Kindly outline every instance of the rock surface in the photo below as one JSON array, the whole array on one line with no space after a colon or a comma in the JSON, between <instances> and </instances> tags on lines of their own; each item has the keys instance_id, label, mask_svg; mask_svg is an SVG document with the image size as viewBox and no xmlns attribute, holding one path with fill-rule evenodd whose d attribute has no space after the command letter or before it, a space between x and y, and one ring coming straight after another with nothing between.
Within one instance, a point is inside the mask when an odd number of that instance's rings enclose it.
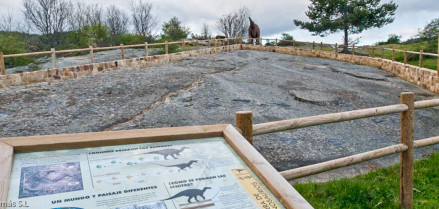
<instances>
[{"instance_id":1,"label":"rock surface","mask_svg":"<svg viewBox=\"0 0 439 209\"><path fill-rule=\"evenodd\" d=\"M311 58L256 51L234 51L225 53L190 58L163 66L150 67L145 69L126 69L108 72L93 76L53 83L42 83L25 86L8 87L0 90L0 137L21 136L131 129L228 123L234 124L235 111L249 110L253 111L254 123L259 123L395 104L399 103L399 96L402 91L415 91L416 101L437 98L438 96L380 70L363 66L317 58ZM254 137L254 146L279 170L289 169L363 152L399 143L399 114L391 115L312 127ZM439 108L416 110L415 121L415 140L439 135ZM398 160L394 157L387 157L339 170L302 179L327 180L335 173L340 177L363 173L380 166L393 164ZM416 150L419 156L437 150L439 146L434 146Z\"/></svg>"}]
</instances>

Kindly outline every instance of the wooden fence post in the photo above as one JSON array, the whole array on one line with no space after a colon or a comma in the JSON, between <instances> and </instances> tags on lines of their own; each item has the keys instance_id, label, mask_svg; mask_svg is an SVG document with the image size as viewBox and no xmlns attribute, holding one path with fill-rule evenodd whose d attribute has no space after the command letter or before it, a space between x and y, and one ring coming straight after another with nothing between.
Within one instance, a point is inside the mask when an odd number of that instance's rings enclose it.
<instances>
[{"instance_id":1,"label":"wooden fence post","mask_svg":"<svg viewBox=\"0 0 439 209\"><path fill-rule=\"evenodd\" d=\"M338 44L336 42L335 47L335 53L337 56L338 50Z\"/></svg>"},{"instance_id":2,"label":"wooden fence post","mask_svg":"<svg viewBox=\"0 0 439 209\"><path fill-rule=\"evenodd\" d=\"M148 57L149 55L148 48L148 44L149 43L145 42L145 57Z\"/></svg>"},{"instance_id":3,"label":"wooden fence post","mask_svg":"<svg viewBox=\"0 0 439 209\"><path fill-rule=\"evenodd\" d=\"M3 52L0 52L0 63L1 73L2 75L6 75L6 73L4 61L4 56Z\"/></svg>"},{"instance_id":4,"label":"wooden fence post","mask_svg":"<svg viewBox=\"0 0 439 209\"><path fill-rule=\"evenodd\" d=\"M324 50L323 49L323 42L321 42L320 45L320 51Z\"/></svg>"},{"instance_id":5,"label":"wooden fence post","mask_svg":"<svg viewBox=\"0 0 439 209\"><path fill-rule=\"evenodd\" d=\"M227 45L229 46L230 45L229 38L227 38Z\"/></svg>"},{"instance_id":6,"label":"wooden fence post","mask_svg":"<svg viewBox=\"0 0 439 209\"><path fill-rule=\"evenodd\" d=\"M182 50L180 51L184 52L185 42L184 38L182 41Z\"/></svg>"},{"instance_id":7,"label":"wooden fence post","mask_svg":"<svg viewBox=\"0 0 439 209\"><path fill-rule=\"evenodd\" d=\"M351 54L354 55L355 55L355 44L354 45L353 43L352 50Z\"/></svg>"},{"instance_id":8,"label":"wooden fence post","mask_svg":"<svg viewBox=\"0 0 439 209\"><path fill-rule=\"evenodd\" d=\"M422 68L423 64L423 50L420 50L419 59L419 67Z\"/></svg>"},{"instance_id":9,"label":"wooden fence post","mask_svg":"<svg viewBox=\"0 0 439 209\"><path fill-rule=\"evenodd\" d=\"M312 50L315 50L315 41L313 41L312 46Z\"/></svg>"},{"instance_id":10,"label":"wooden fence post","mask_svg":"<svg viewBox=\"0 0 439 209\"><path fill-rule=\"evenodd\" d=\"M372 46L372 52L371 56L374 57L375 57L375 46Z\"/></svg>"},{"instance_id":11,"label":"wooden fence post","mask_svg":"<svg viewBox=\"0 0 439 209\"><path fill-rule=\"evenodd\" d=\"M392 47L392 61L395 61L395 49L396 48Z\"/></svg>"},{"instance_id":12,"label":"wooden fence post","mask_svg":"<svg viewBox=\"0 0 439 209\"><path fill-rule=\"evenodd\" d=\"M407 50L404 50L404 64L407 64L408 60Z\"/></svg>"},{"instance_id":13,"label":"wooden fence post","mask_svg":"<svg viewBox=\"0 0 439 209\"><path fill-rule=\"evenodd\" d=\"M121 59L124 59L124 45L122 44L120 44L121 50Z\"/></svg>"},{"instance_id":14,"label":"wooden fence post","mask_svg":"<svg viewBox=\"0 0 439 209\"><path fill-rule=\"evenodd\" d=\"M275 46L277 46L277 37L275 40Z\"/></svg>"},{"instance_id":15,"label":"wooden fence post","mask_svg":"<svg viewBox=\"0 0 439 209\"><path fill-rule=\"evenodd\" d=\"M55 69L56 67L56 57L55 48L51 48L52 55L51 58L52 69Z\"/></svg>"},{"instance_id":16,"label":"wooden fence post","mask_svg":"<svg viewBox=\"0 0 439 209\"><path fill-rule=\"evenodd\" d=\"M165 41L165 54L168 54L168 41Z\"/></svg>"},{"instance_id":17,"label":"wooden fence post","mask_svg":"<svg viewBox=\"0 0 439 209\"><path fill-rule=\"evenodd\" d=\"M409 148L405 151L400 153L400 208L413 208L413 173L414 151L414 141L413 143L414 135L414 125L413 121L414 117L414 92L406 92L401 94L401 104L404 104L408 106L408 110L401 113L401 131L400 142Z\"/></svg>"},{"instance_id":18,"label":"wooden fence post","mask_svg":"<svg viewBox=\"0 0 439 209\"><path fill-rule=\"evenodd\" d=\"M236 127L241 130L242 135L245 137L250 144L253 144L253 131L252 112L250 111L239 111L237 112L236 113Z\"/></svg>"},{"instance_id":19,"label":"wooden fence post","mask_svg":"<svg viewBox=\"0 0 439 209\"><path fill-rule=\"evenodd\" d=\"M93 46L91 45L89 46L90 50L90 63L93 64L94 62L94 57Z\"/></svg>"}]
</instances>

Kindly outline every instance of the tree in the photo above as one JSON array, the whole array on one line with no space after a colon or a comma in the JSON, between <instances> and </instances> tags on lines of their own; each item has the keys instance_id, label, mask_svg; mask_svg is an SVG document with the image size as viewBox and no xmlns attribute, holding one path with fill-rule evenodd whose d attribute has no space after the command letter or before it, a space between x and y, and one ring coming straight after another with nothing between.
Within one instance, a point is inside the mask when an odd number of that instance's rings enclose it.
<instances>
[{"instance_id":1,"label":"tree","mask_svg":"<svg viewBox=\"0 0 439 209\"><path fill-rule=\"evenodd\" d=\"M201 35L193 34L191 36L192 39L200 40L204 40L211 39L212 37L210 32L209 27L206 23L203 23Z\"/></svg>"},{"instance_id":2,"label":"tree","mask_svg":"<svg viewBox=\"0 0 439 209\"><path fill-rule=\"evenodd\" d=\"M88 12L86 13L87 15L87 21L88 25L92 26L97 25L103 24L103 8L97 4L90 4L92 5L88 5L87 8Z\"/></svg>"},{"instance_id":3,"label":"tree","mask_svg":"<svg viewBox=\"0 0 439 209\"><path fill-rule=\"evenodd\" d=\"M418 34L421 39L424 39L430 41L436 41L439 33L439 18L437 18L432 20L427 24L422 31Z\"/></svg>"},{"instance_id":4,"label":"tree","mask_svg":"<svg viewBox=\"0 0 439 209\"><path fill-rule=\"evenodd\" d=\"M122 34L127 33L128 30L127 27L129 20L129 19L126 13L118 9L115 5L111 5L111 6L107 8L105 18L105 23L109 30L112 36L116 36Z\"/></svg>"},{"instance_id":5,"label":"tree","mask_svg":"<svg viewBox=\"0 0 439 209\"><path fill-rule=\"evenodd\" d=\"M190 28L185 26L182 26L180 21L179 21L177 17L173 17L167 22L163 23L162 28L163 33L162 35L162 39L173 41L182 39L187 37L190 32Z\"/></svg>"},{"instance_id":6,"label":"tree","mask_svg":"<svg viewBox=\"0 0 439 209\"><path fill-rule=\"evenodd\" d=\"M349 39L348 37L349 33L356 34L360 33L365 30L374 27L380 28L387 24L392 23L394 19L393 17L398 6L393 1L380 5L380 0L311 0L311 4L308 8L306 14L311 21L310 22L306 22L298 20L294 20L295 25L314 33L313 35L318 35L323 36L340 31L344 31L344 52L347 52L347 48Z\"/></svg>"},{"instance_id":7,"label":"tree","mask_svg":"<svg viewBox=\"0 0 439 209\"><path fill-rule=\"evenodd\" d=\"M15 24L13 16L11 10L8 10L8 13L2 16L1 20L0 21L0 31L2 31L11 32L16 30L15 28Z\"/></svg>"},{"instance_id":8,"label":"tree","mask_svg":"<svg viewBox=\"0 0 439 209\"><path fill-rule=\"evenodd\" d=\"M148 2L144 2L143 0L138 0L136 4L136 2L132 2L131 6L132 14L132 19L135 31L136 34L142 36L146 38L150 38L152 29L156 26L156 21L153 17L151 12L152 8L152 3Z\"/></svg>"},{"instance_id":9,"label":"tree","mask_svg":"<svg viewBox=\"0 0 439 209\"><path fill-rule=\"evenodd\" d=\"M45 41L51 46L49 47L54 47L61 42L62 34L67 28L67 17L69 16L73 6L69 1L63 0L23 0L24 12L25 19L38 31L44 35L46 39Z\"/></svg>"},{"instance_id":10,"label":"tree","mask_svg":"<svg viewBox=\"0 0 439 209\"><path fill-rule=\"evenodd\" d=\"M399 35L394 34L390 34L387 41L387 44L397 44L401 43L401 36Z\"/></svg>"},{"instance_id":11,"label":"tree","mask_svg":"<svg viewBox=\"0 0 439 209\"><path fill-rule=\"evenodd\" d=\"M241 8L228 14L226 14L221 17L217 20L217 29L227 37L242 37L247 35L247 31L249 26L248 19L250 15L250 11L249 9L245 7L241 7Z\"/></svg>"},{"instance_id":12,"label":"tree","mask_svg":"<svg viewBox=\"0 0 439 209\"><path fill-rule=\"evenodd\" d=\"M80 30L81 29L86 26L89 26L103 24L103 9L97 4L86 5L84 2L79 2L78 0L74 6L73 5L73 10L69 16L68 19L69 30L74 31Z\"/></svg>"},{"instance_id":13,"label":"tree","mask_svg":"<svg viewBox=\"0 0 439 209\"><path fill-rule=\"evenodd\" d=\"M25 53L26 51L26 43L20 40L20 38L17 34L11 33L9 34L0 34L0 51L6 54L12 54ZM33 61L28 57L15 57L11 58L6 58L5 61L5 65L8 67L13 67L23 65L25 65Z\"/></svg>"},{"instance_id":14,"label":"tree","mask_svg":"<svg viewBox=\"0 0 439 209\"><path fill-rule=\"evenodd\" d=\"M211 35L209 27L207 24L208 23L203 23L202 31L201 36L203 40L211 39Z\"/></svg>"},{"instance_id":15,"label":"tree","mask_svg":"<svg viewBox=\"0 0 439 209\"><path fill-rule=\"evenodd\" d=\"M89 24L88 21L88 16L87 18L88 9L84 2L76 2L73 7L73 11L71 13L68 17L68 20L69 30L74 31L80 30L80 29Z\"/></svg>"},{"instance_id":16,"label":"tree","mask_svg":"<svg viewBox=\"0 0 439 209\"><path fill-rule=\"evenodd\" d=\"M68 38L69 48L86 48L91 45L95 47L99 46L103 46L107 45L109 41L110 35L108 28L104 25L99 24L97 25L87 25L80 29L71 33L70 34Z\"/></svg>"},{"instance_id":17,"label":"tree","mask_svg":"<svg viewBox=\"0 0 439 209\"><path fill-rule=\"evenodd\" d=\"M290 40L290 41L294 40L293 36L287 33L282 33L282 37L281 40Z\"/></svg>"}]
</instances>

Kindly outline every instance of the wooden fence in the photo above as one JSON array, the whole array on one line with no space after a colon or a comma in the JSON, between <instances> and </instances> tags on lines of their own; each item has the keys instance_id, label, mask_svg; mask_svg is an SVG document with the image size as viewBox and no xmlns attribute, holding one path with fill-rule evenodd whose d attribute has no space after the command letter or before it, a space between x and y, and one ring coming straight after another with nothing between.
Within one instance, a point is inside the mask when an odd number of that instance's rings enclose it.
<instances>
[{"instance_id":1,"label":"wooden fence","mask_svg":"<svg viewBox=\"0 0 439 209\"><path fill-rule=\"evenodd\" d=\"M130 48L134 48L145 47L145 57L149 56L148 51L149 47L158 46L164 47L164 53L169 55L169 45L173 44L177 44L181 45L181 50L184 52L186 45L193 45L198 51L200 45L209 47L214 46L221 46L230 45L231 42L235 43L240 42L242 43L242 38L236 37L232 38L222 39L198 40L186 40L170 42L158 43L149 43L129 45L120 44L119 46L101 47L96 47L90 46L88 48L61 50L56 51L54 47L49 51L35 52L16 54L11 54L5 55L0 51L0 67L1 75L6 75L6 71L4 59L6 58L10 58L28 56L51 55L51 68L57 68L56 59L56 54L68 53L77 52L89 52L90 65L94 63L94 52L98 51L120 49L120 58L125 59L124 49Z\"/></svg>"},{"instance_id":2,"label":"wooden fence","mask_svg":"<svg viewBox=\"0 0 439 209\"><path fill-rule=\"evenodd\" d=\"M424 56L431 56L437 58L437 69L439 69L439 43L438 46L438 54L424 52L422 49L418 52L413 51L403 50L392 48L388 48L376 46L359 46L351 45L347 46L348 51L353 55L365 55L373 57L377 57L378 52L377 51L381 50L381 58L386 59L385 54L386 50L391 52L391 59L388 60L397 61L394 53L399 52L403 53L404 60L403 63L408 65L408 58L410 54L413 54L419 56L419 67L423 67ZM312 42L304 42L292 40L265 39L259 38L261 44L264 40L268 43L273 44L276 46L281 43L289 43L293 47L304 47L308 49L317 50L334 50L334 53L340 53L340 50L344 48L344 45L333 44L329 44L321 42L320 43ZM359 54L360 50L364 52ZM438 37L438 44L439 42L439 35ZM273 40L275 42L269 42Z\"/></svg>"},{"instance_id":3,"label":"wooden fence","mask_svg":"<svg viewBox=\"0 0 439 209\"><path fill-rule=\"evenodd\" d=\"M183 52L185 49L185 45L188 44L194 45L198 51L200 43L209 47L212 45L217 46L221 46L230 45L230 42L243 44L243 40L247 40L245 43L253 42L254 38L234 37L232 38L201 40L187 40L159 43L150 43L127 45L120 44L120 46L100 47L93 48L91 45L89 48L62 50L57 51L53 48L49 51L36 52L17 54L11 54L5 55L0 51L0 67L1 75L5 75L6 73L4 58L9 58L26 56L51 55L51 68L56 68L56 54L78 52L89 52L90 60L90 64L94 63L94 52L96 51L120 49L121 60L125 58L124 53L124 49L129 48L145 47L145 56L149 56L148 51L148 47L157 46L164 46L165 55L169 53L168 46L172 44L180 44ZM347 47L353 55L360 50L367 51L366 55L370 55L372 57L376 57L376 51L381 50L381 57L385 59L385 51L388 50L392 51L391 61L395 61L395 52L400 52L404 53L404 64L408 64L408 55L411 54L419 55L419 65L422 69L423 65L424 56L430 56L437 57L437 70L439 67L439 45L438 48L438 54L428 53L421 51L419 52L395 49L396 48L388 48L373 46L358 46L352 45ZM267 39L259 38L261 45L264 40L268 43L273 44L276 46L281 45L288 45L284 43L287 43L293 47L303 47L314 50L334 50L334 53L339 53L343 46L343 45L311 42L304 42L293 40ZM438 44L439 42L439 36L438 38Z\"/></svg>"},{"instance_id":4,"label":"wooden fence","mask_svg":"<svg viewBox=\"0 0 439 209\"><path fill-rule=\"evenodd\" d=\"M400 178L400 203L402 208L413 208L413 172L414 148L419 148L439 143L439 136L414 141L414 110L417 109L439 106L439 99L429 100L414 102L414 93L401 93L401 104L365 109L299 118L287 120L255 124L252 123L252 112L248 111L241 111L236 113L236 126L241 132L244 137L251 143L253 142L253 136L307 127L333 123L397 113L401 113L400 144L395 145L382 148L363 153L306 166L280 172L282 176L288 180L299 178L363 162L397 153L400 153L400 163L401 167Z\"/></svg>"}]
</instances>

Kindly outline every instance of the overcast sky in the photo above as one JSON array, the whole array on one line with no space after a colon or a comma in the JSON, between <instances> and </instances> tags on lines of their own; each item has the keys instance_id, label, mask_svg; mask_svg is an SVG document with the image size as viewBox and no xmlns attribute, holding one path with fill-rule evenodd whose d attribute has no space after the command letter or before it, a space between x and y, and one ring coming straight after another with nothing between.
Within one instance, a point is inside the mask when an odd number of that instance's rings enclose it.
<instances>
[{"instance_id":1,"label":"overcast sky","mask_svg":"<svg viewBox=\"0 0 439 209\"><path fill-rule=\"evenodd\" d=\"M158 24L153 32L160 33L162 23L175 16L185 25L190 27L192 33L200 34L203 22L208 24L213 35L220 34L216 28L216 20L221 16L238 9L242 6L244 6L250 9L252 18L259 26L261 30L261 36L264 38L280 38L282 33L290 33L297 41L312 41L330 43L342 43L342 33L333 34L326 37L313 36L306 30L302 30L296 27L293 22L294 19L304 20L308 20L305 13L310 2L309 0L239 0L150 0L153 4L153 14L157 19ZM360 44L372 44L379 41L387 40L389 34L393 34L401 35L403 40L410 38L416 34L419 28L422 28L433 19L439 18L439 4L438 0L394 0L399 6L396 12L395 21L381 28L370 29L358 35L351 35L352 38L361 37ZM22 0L0 0L0 17L10 9L17 17L22 17ZM86 3L97 3L105 7L112 4L117 5L128 13L130 6L129 0L87 0ZM382 2L389 2L389 0L382 0Z\"/></svg>"}]
</instances>

